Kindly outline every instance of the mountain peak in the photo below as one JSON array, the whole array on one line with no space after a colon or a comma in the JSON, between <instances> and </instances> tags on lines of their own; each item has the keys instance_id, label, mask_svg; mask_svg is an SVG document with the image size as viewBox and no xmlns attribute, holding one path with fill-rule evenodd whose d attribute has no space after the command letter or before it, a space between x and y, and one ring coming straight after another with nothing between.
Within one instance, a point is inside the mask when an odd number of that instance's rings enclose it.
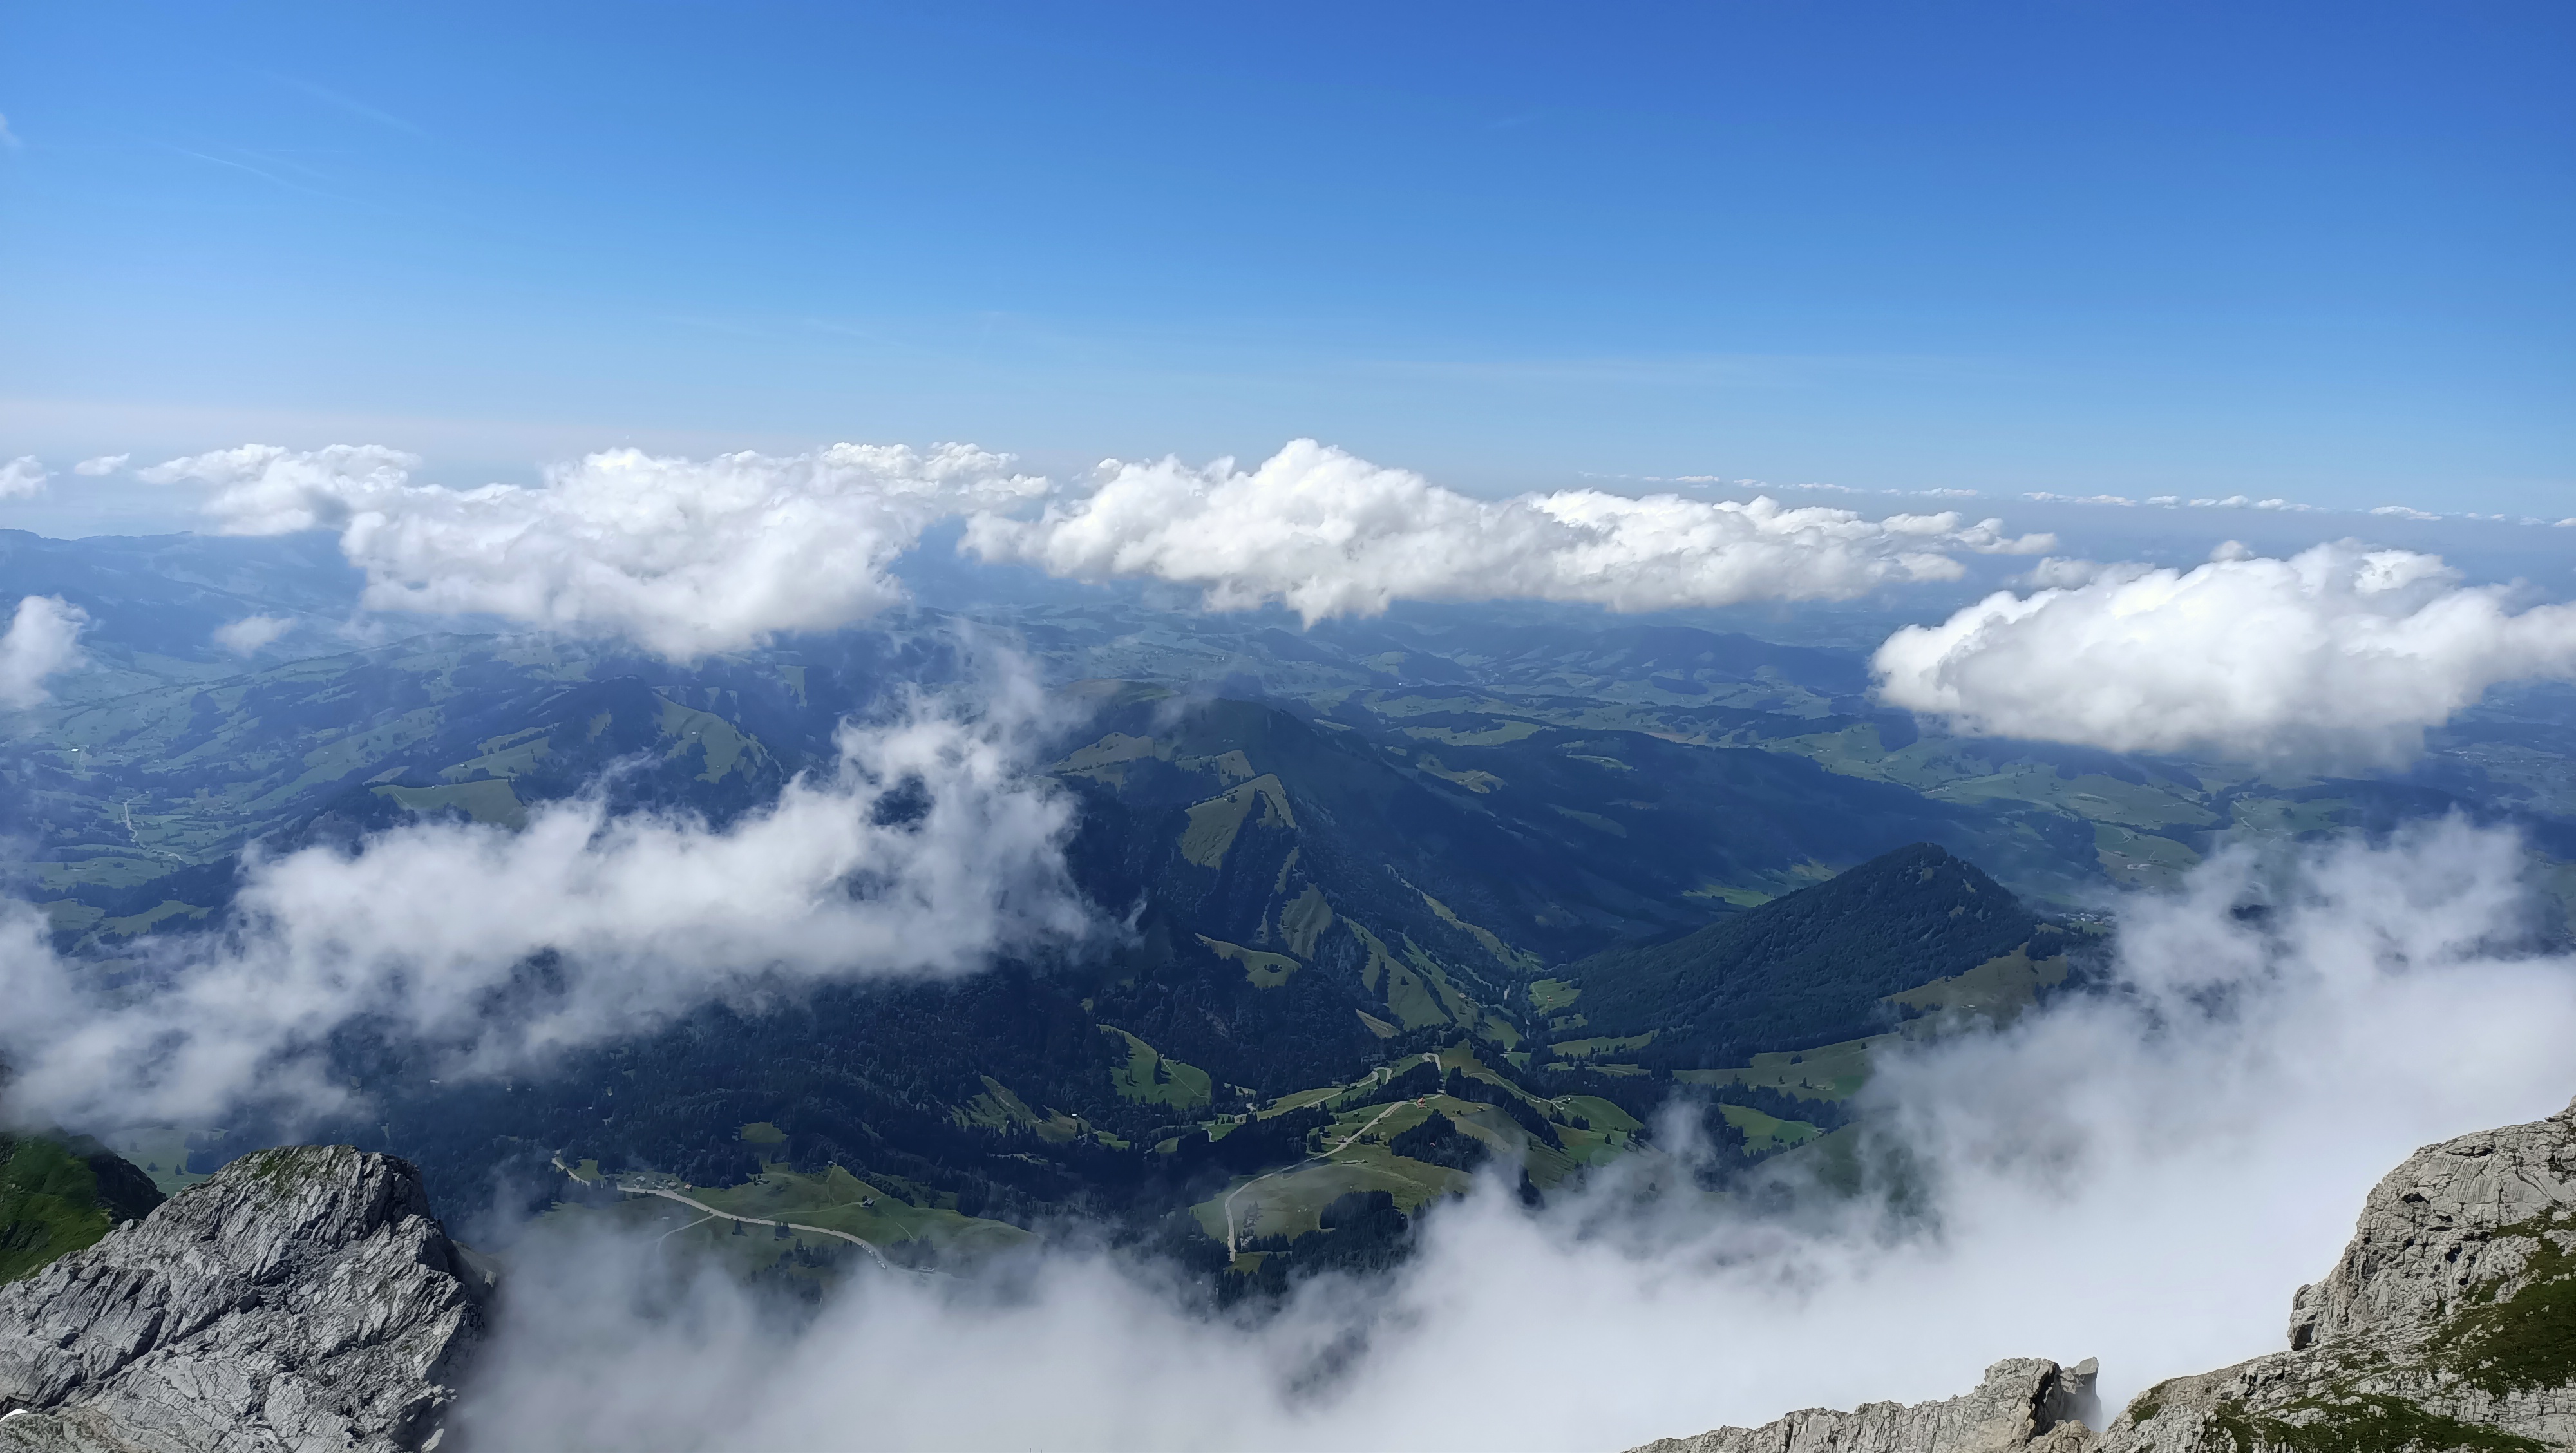
<instances>
[{"instance_id":1,"label":"mountain peak","mask_svg":"<svg viewBox=\"0 0 2576 1453\"><path fill-rule=\"evenodd\" d=\"M458 1367L482 1337L489 1274L433 1220L418 1171L408 1162L342 1145L264 1150L235 1161L206 1181L0 1293L0 1450L319 1447L402 1451L431 1445L453 1396Z\"/></svg>"},{"instance_id":2,"label":"mountain peak","mask_svg":"<svg viewBox=\"0 0 2576 1453\"><path fill-rule=\"evenodd\" d=\"M1897 1015L1887 996L1961 974L2030 944L2044 925L2011 894L1974 865L1929 842L1895 849L1823 882L1664 943L1606 951L1568 969L1581 983L1592 1034L1653 1035L1641 1058L1678 1069L1738 1064L1753 1050L1797 1050L1860 1037L1891 1026Z\"/></svg>"}]
</instances>

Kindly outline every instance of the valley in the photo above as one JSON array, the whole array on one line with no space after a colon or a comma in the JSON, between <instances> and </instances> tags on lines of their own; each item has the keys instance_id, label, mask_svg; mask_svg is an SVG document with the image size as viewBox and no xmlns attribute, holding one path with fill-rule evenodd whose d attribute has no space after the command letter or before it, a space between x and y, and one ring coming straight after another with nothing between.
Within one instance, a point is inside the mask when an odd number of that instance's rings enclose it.
<instances>
[{"instance_id":1,"label":"valley","mask_svg":"<svg viewBox=\"0 0 2576 1453\"><path fill-rule=\"evenodd\" d=\"M1221 1283L1331 1263L1491 1172L1540 1199L1624 1158L1709 1189L1776 1156L1834 1156L1875 1046L1993 1025L2087 981L2125 894L2156 886L2226 845L2453 813L2518 824L2561 863L2576 835L2563 730L2506 696L2471 714L2406 781L2253 776L2203 763L1944 736L1871 704L1858 657L1674 624L1512 622L1436 607L1290 632L1256 614L1188 620L1105 601L981 609L1048 685L1053 723L1033 765L1075 809L1065 862L1085 899L1124 915L1108 939L959 979L827 984L784 1001L719 1002L506 1081L441 1073L411 1045L354 1031L327 1052L374 1109L319 1131L418 1160L443 1206L494 1193L533 1211L634 1220L692 1205L710 1221L670 1232L750 1273L813 1282L839 1249L935 1265L1000 1255L1064 1214L1100 1218L1193 1258ZM516 833L551 804L585 799L726 828L831 760L839 724L974 667L955 644L966 622L924 610L906 622L676 666L604 643L443 633L233 670L114 617L96 644L104 675L14 723L0 788L29 829L16 870L64 951L110 982L227 921L246 862L439 820ZM252 1109L208 1125L101 1128L170 1192L290 1130ZM307 611L336 586L281 559L264 599Z\"/></svg>"}]
</instances>

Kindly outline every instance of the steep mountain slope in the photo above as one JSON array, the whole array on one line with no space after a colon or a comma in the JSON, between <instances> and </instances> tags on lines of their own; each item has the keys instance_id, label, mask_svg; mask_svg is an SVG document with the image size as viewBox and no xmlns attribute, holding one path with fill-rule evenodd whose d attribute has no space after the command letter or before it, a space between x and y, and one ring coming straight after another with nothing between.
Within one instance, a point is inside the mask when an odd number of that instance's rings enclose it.
<instances>
[{"instance_id":1,"label":"steep mountain slope","mask_svg":"<svg viewBox=\"0 0 2576 1453\"><path fill-rule=\"evenodd\" d=\"M2576 1103L2543 1121L2469 1134L2419 1151L2371 1190L2345 1253L2321 1282L2300 1288L2292 1303L2288 1350L2148 1389L2096 1434L2084 1401L2094 1369L2032 1360L1996 1364L1979 1392L1943 1403L1801 1411L1758 1429L1727 1428L1649 1445L1635 1453L1752 1453L1756 1450L1866 1449L1878 1453L2412 1453L2539 1453L2576 1446Z\"/></svg>"},{"instance_id":2,"label":"steep mountain slope","mask_svg":"<svg viewBox=\"0 0 2576 1453\"><path fill-rule=\"evenodd\" d=\"M67 1253L92 1245L118 1223L148 1216L165 1199L146 1174L93 1140L0 1134L0 1283L17 1279Z\"/></svg>"},{"instance_id":3,"label":"steep mountain slope","mask_svg":"<svg viewBox=\"0 0 2576 1453\"><path fill-rule=\"evenodd\" d=\"M1822 883L1665 943L1606 951L1570 966L1563 975L1580 985L1585 1034L1598 1037L1654 1036L1634 1053L1644 1063L1682 1069L1744 1064L1756 1050L1798 1050L1856 1038L1893 1026L1898 1014L1884 999L2020 951L2039 961L2062 951L2062 937L1978 868L1929 843L1897 849Z\"/></svg>"},{"instance_id":4,"label":"steep mountain slope","mask_svg":"<svg viewBox=\"0 0 2576 1453\"><path fill-rule=\"evenodd\" d=\"M1223 700L1183 703L1141 684L1094 683L1113 699L1085 731L1102 730L1056 765L1092 797L1094 819L1124 821L1117 867L1131 875L1137 900L1158 976L1165 958L1196 970L1209 991L1272 1015L1314 998L1322 984L1357 987L1339 1000L1400 1031L1448 1025L1517 1043L1523 987L1546 964L1578 956L1614 939L1696 926L1729 914L1728 892L1760 900L1757 884L1796 885L1922 836L1954 842L1998 842L2011 831L1982 810L1946 807L1755 750L1684 747L1636 734L1515 729L1500 746L1477 746L1476 719L1417 727L1402 741L1381 739L1266 704ZM1127 1026L1187 1058L1229 1047L1190 1041L1207 1031L1203 1017L1185 1014L1171 1024ZM1245 979L1271 993L1251 1000L1219 985ZM1204 973L1211 955L1233 967Z\"/></svg>"},{"instance_id":5,"label":"steep mountain slope","mask_svg":"<svg viewBox=\"0 0 2576 1453\"><path fill-rule=\"evenodd\" d=\"M118 1453L131 1449L254 1450L327 1447L382 1453L435 1443L463 1363L481 1339L491 1277L431 1219L418 1173L405 1162L340 1146L258 1151L129 1225L0 1292L0 1451Z\"/></svg>"}]
</instances>

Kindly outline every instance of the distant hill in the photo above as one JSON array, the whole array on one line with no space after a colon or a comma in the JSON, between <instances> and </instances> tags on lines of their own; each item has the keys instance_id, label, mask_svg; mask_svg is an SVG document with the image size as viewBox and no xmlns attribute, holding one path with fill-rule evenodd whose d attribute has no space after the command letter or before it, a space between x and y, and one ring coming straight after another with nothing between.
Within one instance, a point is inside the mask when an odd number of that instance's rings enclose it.
<instances>
[{"instance_id":1,"label":"distant hill","mask_svg":"<svg viewBox=\"0 0 2576 1453\"><path fill-rule=\"evenodd\" d=\"M1572 965L1564 976L1580 984L1586 1035L1655 1037L1633 1056L1642 1064L1677 1069L1743 1064L1756 1051L1798 1050L1854 1039L1892 1026L1887 996L1968 971L2056 933L1977 867L1932 844L1916 844L1886 854L1812 887L1663 943L1605 951ZM2043 943L2030 956L2040 959L2058 950Z\"/></svg>"},{"instance_id":2,"label":"distant hill","mask_svg":"<svg viewBox=\"0 0 2576 1453\"><path fill-rule=\"evenodd\" d=\"M61 1256L93 1245L121 1222L145 1217L165 1199L145 1173L92 1140L0 1134L0 1283L28 1275Z\"/></svg>"}]
</instances>

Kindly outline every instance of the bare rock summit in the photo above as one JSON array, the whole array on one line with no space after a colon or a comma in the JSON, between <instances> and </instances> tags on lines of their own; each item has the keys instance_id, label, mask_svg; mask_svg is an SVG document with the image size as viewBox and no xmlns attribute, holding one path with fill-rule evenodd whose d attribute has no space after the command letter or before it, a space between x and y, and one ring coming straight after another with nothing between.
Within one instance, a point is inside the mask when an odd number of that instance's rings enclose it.
<instances>
[{"instance_id":1,"label":"bare rock summit","mask_svg":"<svg viewBox=\"0 0 2576 1453\"><path fill-rule=\"evenodd\" d=\"M2097 1433L2099 1413L2090 1406L2093 1364L2066 1369L2040 1359L1996 1363L1977 1392L1945 1402L1797 1412L1756 1429L1729 1428L1648 1445L1635 1453L2302 1453L2536 1453L2576 1449L2576 1104L2543 1121L2471 1134L2418 1151L2370 1192L2347 1250L2325 1278L2294 1296L2287 1349L2213 1372L2168 1380L2141 1394Z\"/></svg>"},{"instance_id":2,"label":"bare rock summit","mask_svg":"<svg viewBox=\"0 0 2576 1453\"><path fill-rule=\"evenodd\" d=\"M1909 1406L1890 1402L1867 1404L1849 1412L1807 1408L1754 1429L1722 1428L1688 1438L1659 1440L1633 1453L1910 1453L1914 1450L1938 1450L1942 1453L2004 1453L2008 1450L2038 1449L2050 1453L2074 1453L2092 1446L2085 1418L2099 1415L2093 1389L2096 1367L2090 1360L2070 1369L2044 1359L2013 1359L1990 1366L1979 1388L1961 1397Z\"/></svg>"},{"instance_id":3,"label":"bare rock summit","mask_svg":"<svg viewBox=\"0 0 2576 1453\"><path fill-rule=\"evenodd\" d=\"M490 1267L449 1239L431 1213L418 1171L406 1161L342 1146L271 1149L248 1155L136 1221L0 1290L0 1453L230 1453L234 1450L388 1453L437 1447L462 1364L485 1333Z\"/></svg>"}]
</instances>

